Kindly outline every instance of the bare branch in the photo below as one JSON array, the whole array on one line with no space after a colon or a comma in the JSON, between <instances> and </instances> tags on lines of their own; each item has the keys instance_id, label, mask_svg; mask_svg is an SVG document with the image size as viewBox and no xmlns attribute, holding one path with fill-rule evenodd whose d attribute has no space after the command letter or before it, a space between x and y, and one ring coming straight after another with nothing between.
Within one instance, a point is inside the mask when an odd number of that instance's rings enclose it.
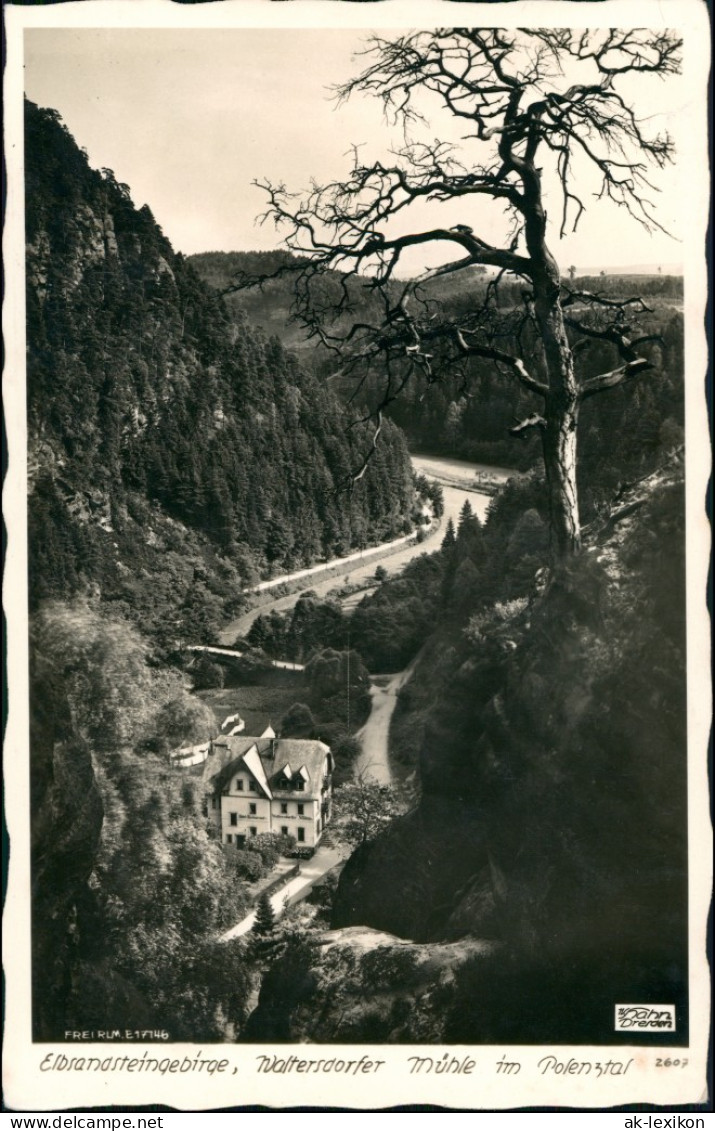
<instances>
[{"instance_id":1,"label":"bare branch","mask_svg":"<svg viewBox=\"0 0 715 1131\"><path fill-rule=\"evenodd\" d=\"M499 349L474 342L468 343L464 335L469 332L455 328L454 332L455 338L462 353L466 355L487 358L508 366L526 388L542 396L546 396L549 391L548 386L534 378L528 371L522 360Z\"/></svg>"},{"instance_id":2,"label":"bare branch","mask_svg":"<svg viewBox=\"0 0 715 1131\"><path fill-rule=\"evenodd\" d=\"M547 239L553 217L560 237L577 228L588 201L576 178L586 162L596 174L596 197L610 200L649 230L660 227L652 201L651 171L673 161L673 142L637 116L622 76L678 74L682 44L675 32L638 29L501 29L472 27L422 30L369 40L361 73L337 90L337 100L366 95L378 98L388 119L403 126L403 139L388 159L365 161L360 147L352 147L352 165L345 178L310 186L301 197L265 181L268 206L262 220L277 225L295 259L278 266L269 277L295 279L292 313L313 340L341 357L336 373L356 381L356 391L378 401L373 452L384 412L413 377L428 384L454 375L466 381L475 357L492 363L498 375L515 377L523 388L543 398L543 417L534 412L511 430L517 436L534 426L542 430L551 530L557 556L575 552L580 544L576 473L576 434L580 402L628 380L651 367L640 348L657 337L635 329L636 316L650 313L644 301L566 288ZM431 121L435 104L439 112L466 123L461 148L437 138L419 140L412 130ZM601 341L614 348L620 366L579 383L577 368L588 344ZM475 284L468 306L432 284L448 277L467 279L469 267L494 272ZM446 250L445 261L405 280L405 267L418 248ZM494 230L481 205L492 201L505 215L508 235L496 245L485 234ZM544 197L550 174L557 178L556 209ZM453 224L454 202L464 204L464 222ZM231 287L240 289L252 282L242 275ZM579 336L573 346L567 331Z\"/></svg>"},{"instance_id":3,"label":"bare branch","mask_svg":"<svg viewBox=\"0 0 715 1131\"><path fill-rule=\"evenodd\" d=\"M652 364L646 359L641 358L630 362L614 370L599 375L584 381L579 390L579 399L582 401L595 394L614 387L634 377L647 370L652 368Z\"/></svg>"},{"instance_id":4,"label":"bare branch","mask_svg":"<svg viewBox=\"0 0 715 1131\"><path fill-rule=\"evenodd\" d=\"M377 424L371 440L371 446L367 454L366 454L358 471L353 474L352 479L353 485L362 479L367 471L372 456L376 450L383 423L382 413L379 409L377 413Z\"/></svg>"},{"instance_id":5,"label":"bare branch","mask_svg":"<svg viewBox=\"0 0 715 1131\"><path fill-rule=\"evenodd\" d=\"M590 306L597 306L624 311L631 307L635 308L635 313L653 313L652 308L647 306L641 297L630 297L626 299L615 299L595 293L586 291L575 291L562 284L562 289L565 293L560 302L563 308L579 304Z\"/></svg>"},{"instance_id":6,"label":"bare branch","mask_svg":"<svg viewBox=\"0 0 715 1131\"><path fill-rule=\"evenodd\" d=\"M544 428L547 426L546 419L535 413L529 416L516 425L509 429L510 434L515 436L524 434L529 429L533 427Z\"/></svg>"}]
</instances>

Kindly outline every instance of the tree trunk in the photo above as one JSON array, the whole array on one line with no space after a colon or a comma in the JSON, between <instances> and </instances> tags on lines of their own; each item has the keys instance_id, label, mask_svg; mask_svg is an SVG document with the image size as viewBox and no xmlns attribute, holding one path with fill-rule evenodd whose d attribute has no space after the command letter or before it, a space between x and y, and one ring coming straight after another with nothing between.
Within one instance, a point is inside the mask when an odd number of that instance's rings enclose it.
<instances>
[{"instance_id":1,"label":"tree trunk","mask_svg":"<svg viewBox=\"0 0 715 1131\"><path fill-rule=\"evenodd\" d=\"M576 452L579 399L573 366L573 357L568 340L559 298L560 286L558 271L554 262L553 267L535 288L535 312L542 333L549 390L545 400L545 425L542 430L542 443L548 494L552 559L557 564L580 550L581 541L576 472Z\"/></svg>"},{"instance_id":2,"label":"tree trunk","mask_svg":"<svg viewBox=\"0 0 715 1131\"><path fill-rule=\"evenodd\" d=\"M546 425L541 433L548 495L552 559L557 563L579 551L581 544L579 512L576 477L576 456L578 405L576 397L549 394L546 407Z\"/></svg>"}]
</instances>

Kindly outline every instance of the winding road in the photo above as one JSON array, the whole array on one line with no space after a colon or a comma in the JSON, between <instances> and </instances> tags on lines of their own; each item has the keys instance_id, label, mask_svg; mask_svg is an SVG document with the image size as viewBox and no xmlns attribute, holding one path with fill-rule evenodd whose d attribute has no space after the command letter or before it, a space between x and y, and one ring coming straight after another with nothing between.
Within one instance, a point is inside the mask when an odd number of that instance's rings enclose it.
<instances>
[{"instance_id":1,"label":"winding road","mask_svg":"<svg viewBox=\"0 0 715 1131\"><path fill-rule=\"evenodd\" d=\"M468 499L474 512L483 522L492 496L478 491L477 474L487 475L501 484L517 473L505 468L440 457L413 455L412 462L415 471L441 483L444 495L444 515L440 526L434 526L422 543L407 539L400 548L400 540L367 549L361 554L352 554L349 559L336 559L299 572L305 583L305 589L311 589L320 596L326 596L349 577L352 583L369 581L374 578L376 565L383 566L389 576L400 573L411 560L438 547L437 535L451 517L456 528L464 501ZM247 611L227 624L218 636L218 644L231 646L238 637L246 635L259 615L287 611L295 606L302 590L271 600ZM345 598L344 607L354 608L364 593ZM271 587L290 580L295 574L271 580ZM380 558L380 552L396 547L388 557ZM321 576L330 570L330 576Z\"/></svg>"},{"instance_id":2,"label":"winding road","mask_svg":"<svg viewBox=\"0 0 715 1131\"><path fill-rule=\"evenodd\" d=\"M418 660L417 655L406 670L396 674L373 676L370 691L372 706L368 720L356 735L362 745L362 751L356 762L356 773L361 776L372 777L381 784L392 784L393 778L389 760L389 731L399 692L409 680ZM444 495L444 508L443 525L451 518L456 528L465 500L469 500L473 512L484 521L492 497L475 489L477 472L488 476L501 484L516 473L511 470L438 457L413 456L412 461L415 471L441 483ZM412 558L425 550L423 544L413 549Z\"/></svg>"},{"instance_id":3,"label":"winding road","mask_svg":"<svg viewBox=\"0 0 715 1131\"><path fill-rule=\"evenodd\" d=\"M218 642L223 645L232 645L239 636L245 636L258 616L276 611L284 612L294 607L303 591L310 590L321 596L325 596L345 582L348 577L352 583L369 581L374 578L377 565L383 566L389 575L399 573L409 561L423 553L438 548L434 537L440 526L434 525L431 532L423 542L417 543L414 539L406 540L400 549L400 543L391 542L365 550L362 555L355 555L348 559L338 559L313 567L313 572L302 571L305 587L289 595L275 598L249 610L233 620L219 633ZM395 546L399 547L386 557L380 558L380 552L388 551ZM291 575L275 579L275 584L291 579ZM328 577L322 576L328 570L332 571Z\"/></svg>"}]
</instances>

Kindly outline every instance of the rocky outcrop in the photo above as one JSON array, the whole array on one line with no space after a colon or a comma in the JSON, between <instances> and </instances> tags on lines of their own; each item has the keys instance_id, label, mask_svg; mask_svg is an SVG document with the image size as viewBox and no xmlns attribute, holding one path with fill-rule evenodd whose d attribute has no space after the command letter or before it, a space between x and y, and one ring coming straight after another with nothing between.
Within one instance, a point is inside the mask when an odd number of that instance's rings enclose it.
<instances>
[{"instance_id":1,"label":"rocky outcrop","mask_svg":"<svg viewBox=\"0 0 715 1131\"><path fill-rule=\"evenodd\" d=\"M431 805L423 804L414 812L395 821L386 833L358 849L343 870L333 910L333 926L342 927L365 923L375 928L415 941L429 941L471 933L477 924L474 918L453 918L453 912L467 894L479 887L485 894L480 906L479 931L483 937L494 938L498 933L488 871L484 819L477 805L438 797Z\"/></svg>"},{"instance_id":2,"label":"rocky outcrop","mask_svg":"<svg viewBox=\"0 0 715 1131\"><path fill-rule=\"evenodd\" d=\"M304 968L305 992L281 1014L276 993L282 974L272 970L257 1018L296 1027L308 1039L329 1039L331 1025L340 1031L338 999L364 1039L402 1040L378 986L370 986L362 956L353 969L354 943L376 929L409 940L403 952L393 938L381 956L411 954L419 965L420 942L428 954L454 954L449 939L488 950L457 973L459 999L442 1000L443 975L404 988L406 1010L414 1011L417 1028L453 1040L601 1040L613 1037L608 1012L616 1001L673 1001L678 1007L680 1033L687 1032L687 883L682 470L677 459L627 491L573 566L532 598L474 617L438 687L421 751L422 797L418 807L352 856L342 874L334 903L331 948L320 948ZM323 1027L307 1023L308 1004L328 1010ZM358 1012L339 987L354 978Z\"/></svg>"},{"instance_id":3,"label":"rocky outcrop","mask_svg":"<svg viewBox=\"0 0 715 1131\"><path fill-rule=\"evenodd\" d=\"M325 934L312 945L296 942L263 980L258 1006L251 1016L241 1040L256 1041L373 1043L377 1042L438 1043L444 1040L450 1009L456 1005L458 978L471 964L486 961L495 951L494 944L470 939L448 944L417 945L376 930L354 927Z\"/></svg>"},{"instance_id":4,"label":"rocky outcrop","mask_svg":"<svg viewBox=\"0 0 715 1131\"><path fill-rule=\"evenodd\" d=\"M88 885L101 835L103 807L94 774L90 752L74 731L66 698L52 672L38 659L33 663L31 705L31 800L32 828L31 854L34 928L32 934L34 1036L38 1041L54 1038L72 1023L68 1003L72 990L72 982L84 944L78 920L85 917L92 900Z\"/></svg>"}]
</instances>

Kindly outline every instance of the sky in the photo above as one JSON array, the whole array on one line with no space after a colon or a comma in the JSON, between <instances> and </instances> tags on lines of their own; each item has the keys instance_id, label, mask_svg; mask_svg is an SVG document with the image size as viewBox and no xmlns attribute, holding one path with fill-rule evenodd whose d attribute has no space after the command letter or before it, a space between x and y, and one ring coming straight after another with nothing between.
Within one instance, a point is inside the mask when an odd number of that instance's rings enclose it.
<instances>
[{"instance_id":1,"label":"sky","mask_svg":"<svg viewBox=\"0 0 715 1131\"><path fill-rule=\"evenodd\" d=\"M25 89L31 101L56 109L79 145L86 149L91 166L112 168L119 182L127 183L136 206L147 203L175 249L186 254L216 250L268 249L280 246L280 233L255 221L265 206L265 196L252 184L256 178L282 182L295 191L348 174L352 143L359 144L364 161L385 156L401 135L385 124L380 103L374 96L361 96L337 108L329 89L360 71L360 60L353 57L365 45L366 32L353 29L158 29L34 28L25 30ZM680 206L678 163L656 175L658 218L671 235L648 233L614 206L591 199L597 184L588 178L583 183L588 207L576 234L559 241L554 230L550 243L561 264L579 267L650 265L676 269L681 260L682 219ZM687 105L680 80L640 76L633 95L646 110L654 131L668 128L680 145L687 142ZM505 232L500 206L479 200L458 204L443 218L449 224L466 223L495 243ZM404 268L415 273L455 254L442 248L433 253L420 250ZM431 119L428 137L459 138L455 125L442 114ZM426 212L418 220L430 223Z\"/></svg>"}]
</instances>

